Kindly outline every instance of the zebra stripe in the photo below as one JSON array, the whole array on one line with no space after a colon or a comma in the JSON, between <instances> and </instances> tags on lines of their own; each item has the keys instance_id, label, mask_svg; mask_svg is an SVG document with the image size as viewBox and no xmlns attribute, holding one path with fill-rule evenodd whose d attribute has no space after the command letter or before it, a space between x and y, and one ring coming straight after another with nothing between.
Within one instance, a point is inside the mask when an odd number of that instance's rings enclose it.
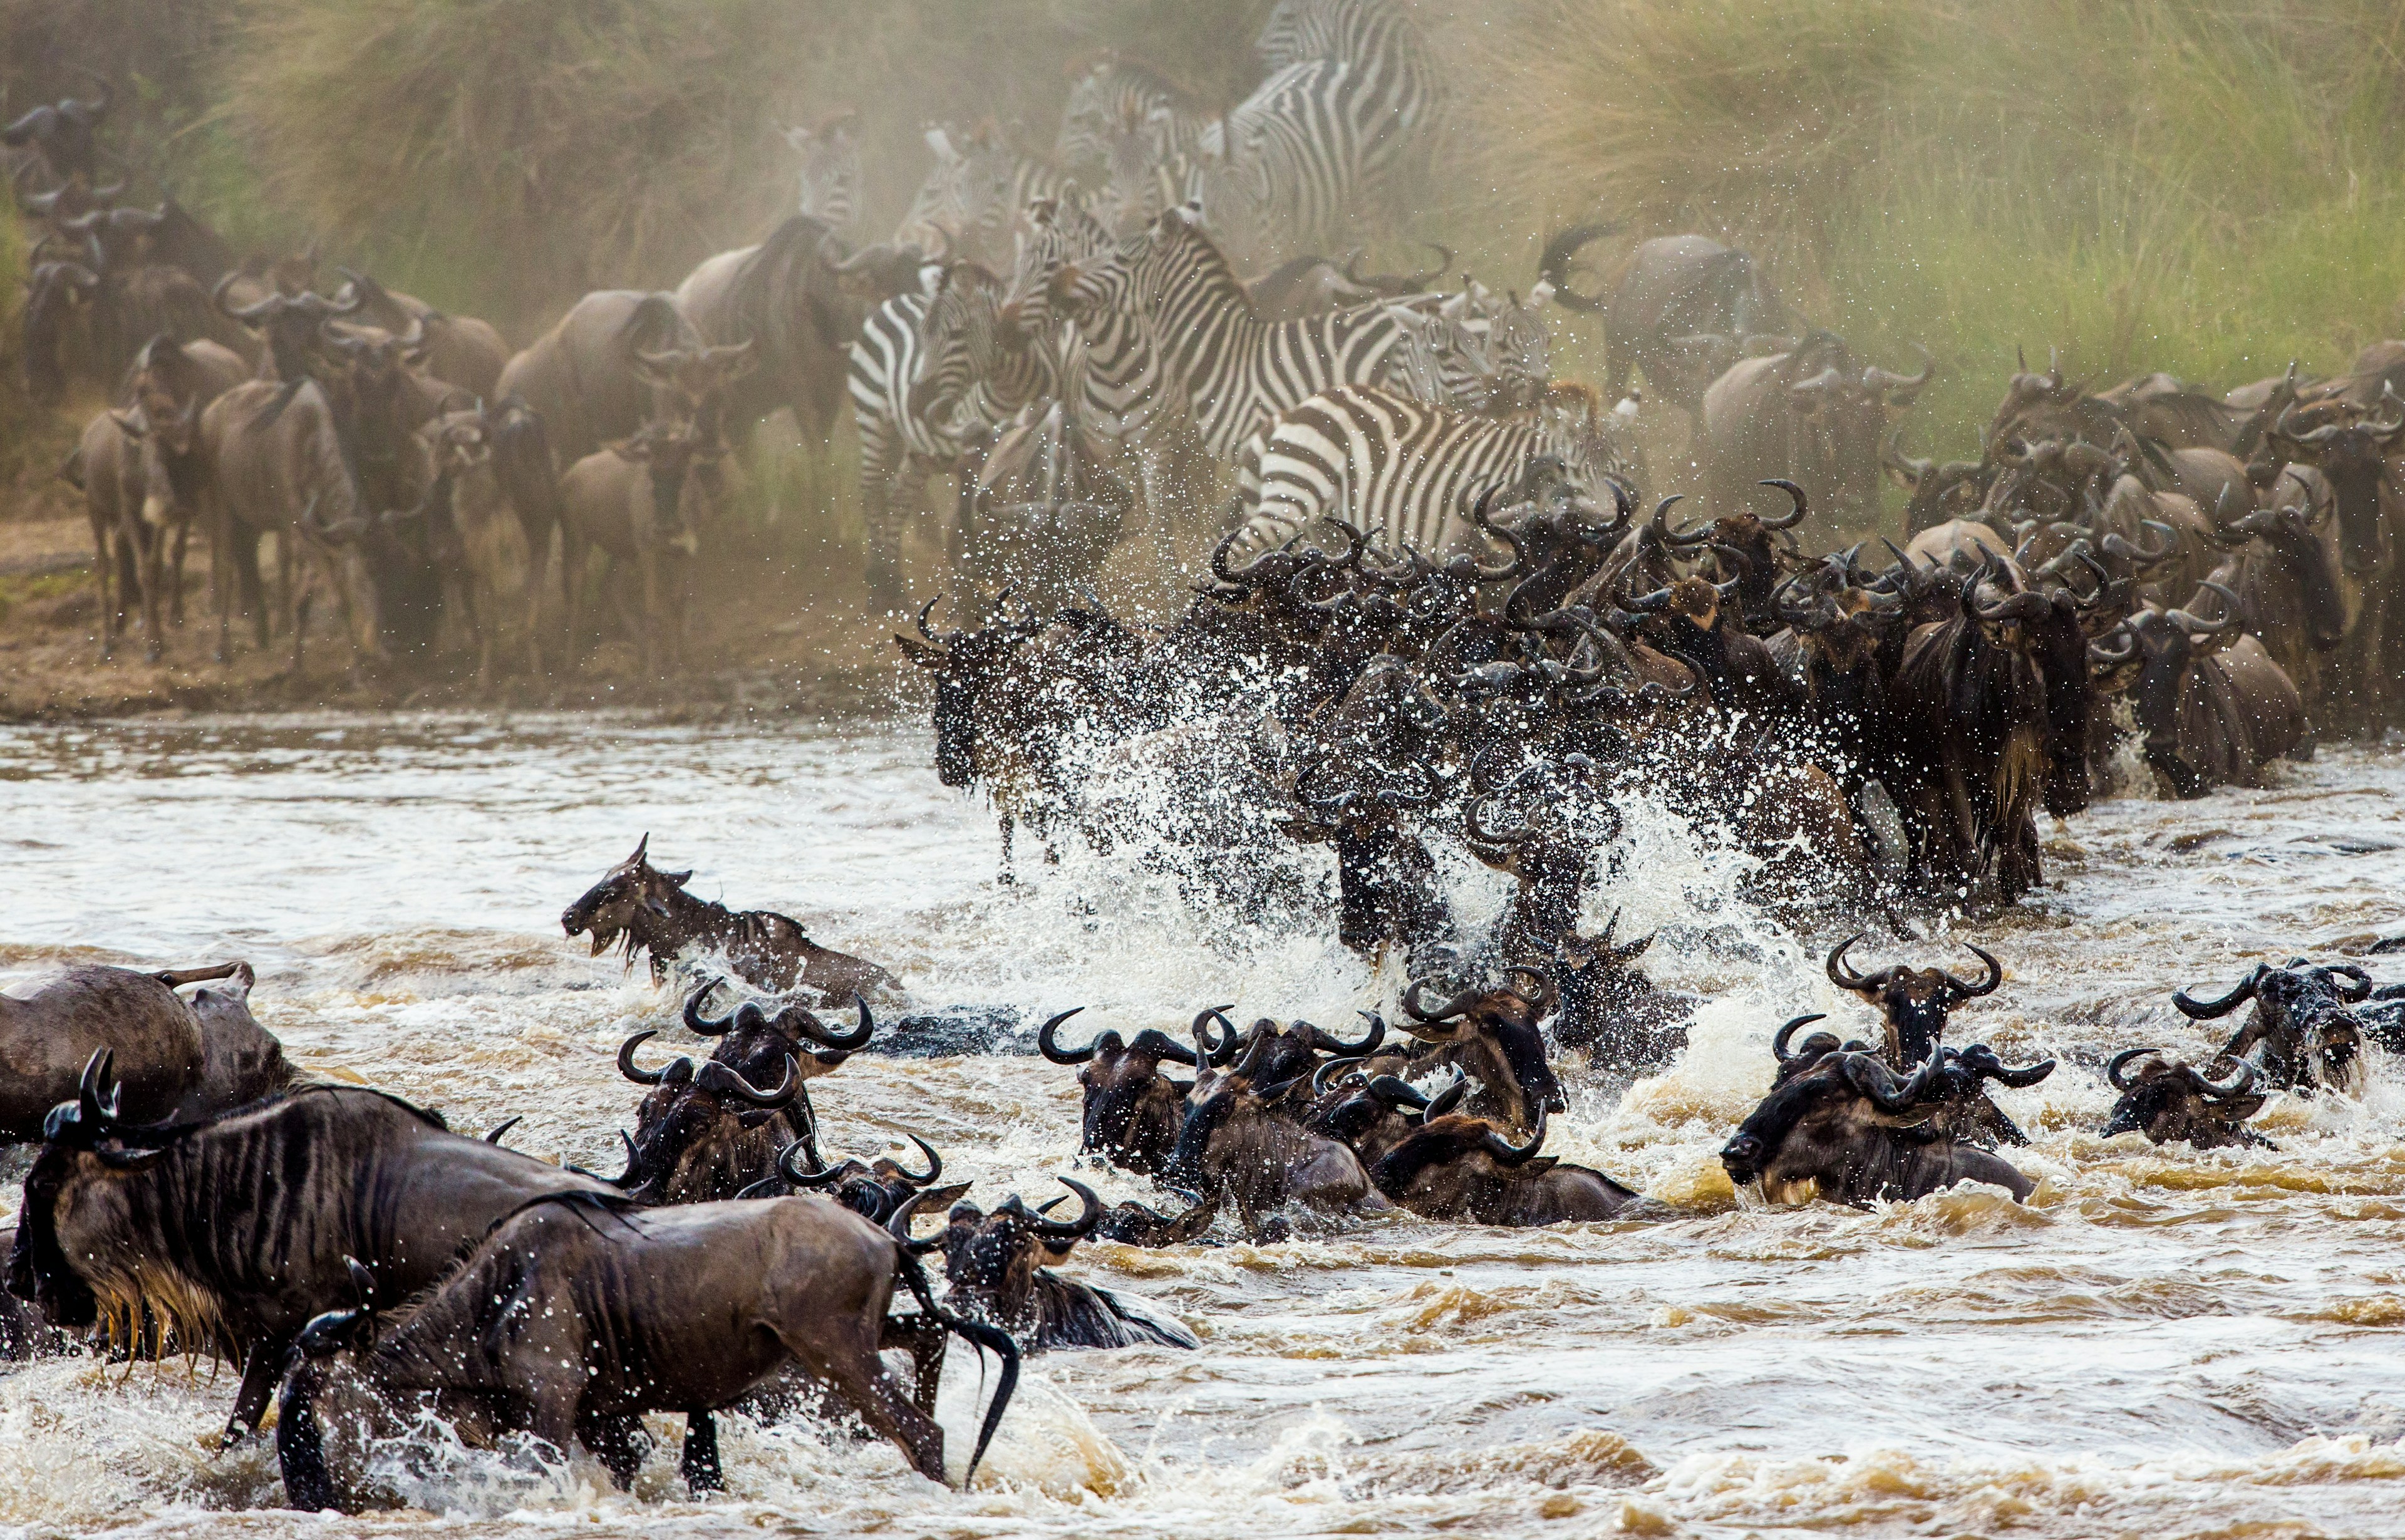
<instances>
[{"instance_id":1,"label":"zebra stripe","mask_svg":"<svg viewBox=\"0 0 2405 1540\"><path fill-rule=\"evenodd\" d=\"M1369 387L1330 390L1299 403L1281 416L1245 469L1243 497L1247 517L1240 547L1248 551L1275 547L1318 518L1342 518L1390 551L1412 547L1440 554L1473 548L1470 511L1484 492L1520 482L1539 456L1556 458L1579 490L1599 499L1607 478L1629 479L1630 469L1591 392L1578 386L1556 386L1538 413L1507 420L1468 415Z\"/></svg>"},{"instance_id":2,"label":"zebra stripe","mask_svg":"<svg viewBox=\"0 0 2405 1540\"><path fill-rule=\"evenodd\" d=\"M1130 128L1145 129L1153 140L1156 153L1164 157L1193 150L1211 119L1193 95L1145 63L1106 55L1083 75L1070 92L1053 155L1056 165L1080 167L1109 161L1114 138Z\"/></svg>"},{"instance_id":3,"label":"zebra stripe","mask_svg":"<svg viewBox=\"0 0 2405 1540\"><path fill-rule=\"evenodd\" d=\"M1311 60L1336 61L1349 66L1358 96L1357 110L1370 132L1364 189L1399 215L1405 200L1426 186L1432 169L1429 161L1446 116L1445 79L1433 67L1422 34L1405 7L1395 0L1279 0L1255 46L1266 67L1273 72Z\"/></svg>"},{"instance_id":4,"label":"zebra stripe","mask_svg":"<svg viewBox=\"0 0 2405 1540\"><path fill-rule=\"evenodd\" d=\"M1014 225L1020 212L1034 200L1059 197L1068 179L1061 171L1014 151L989 129L980 129L967 140L965 150L955 146L948 129L929 129L925 139L935 159L897 231L895 240L999 270L1008 264L1012 255Z\"/></svg>"},{"instance_id":5,"label":"zebra stripe","mask_svg":"<svg viewBox=\"0 0 2405 1540\"><path fill-rule=\"evenodd\" d=\"M1273 324L1260 319L1217 248L1201 228L1199 213L1189 205L1164 213L1145 234L1120 245L1109 262L1076 278L1072 301L1089 348L1091 387L1120 411L1140 399L1159 404L1165 388L1179 397L1207 455L1230 461L1284 409L1323 389L1383 383L1405 340L1405 320L1383 301Z\"/></svg>"}]
</instances>

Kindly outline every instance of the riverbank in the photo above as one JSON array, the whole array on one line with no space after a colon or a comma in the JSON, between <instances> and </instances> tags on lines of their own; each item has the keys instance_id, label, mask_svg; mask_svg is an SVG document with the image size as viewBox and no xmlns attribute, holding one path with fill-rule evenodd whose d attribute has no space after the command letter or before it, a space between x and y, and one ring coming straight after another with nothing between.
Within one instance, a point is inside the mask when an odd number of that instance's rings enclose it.
<instances>
[{"instance_id":1,"label":"riverbank","mask_svg":"<svg viewBox=\"0 0 2405 1540\"><path fill-rule=\"evenodd\" d=\"M871 611L860 601L816 593L782 561L733 559L710 578L693 608L687 667L670 674L647 673L630 638L612 635L593 646L575 669L526 670L522 624L505 617L507 645L485 680L462 638L448 635L436 655L356 668L331 616L313 620L302 674L293 673L288 631L260 651L246 624L235 625L232 660L218 663L205 542L195 539L186 566L184 624L170 624L162 658L148 660L138 613L111 657L103 656L101 599L89 524L78 514L0 521L0 721L62 721L171 712L489 707L561 710L639 707L676 716L767 712L851 717L901 709L917 695L890 635L906 618Z\"/></svg>"}]
</instances>

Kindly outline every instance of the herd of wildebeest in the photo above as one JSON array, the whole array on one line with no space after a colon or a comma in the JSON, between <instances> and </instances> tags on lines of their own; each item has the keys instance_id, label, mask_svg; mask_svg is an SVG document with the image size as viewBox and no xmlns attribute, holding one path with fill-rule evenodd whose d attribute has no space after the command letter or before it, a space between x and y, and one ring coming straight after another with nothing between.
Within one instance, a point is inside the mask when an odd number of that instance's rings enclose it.
<instances>
[{"instance_id":1,"label":"herd of wildebeest","mask_svg":"<svg viewBox=\"0 0 2405 1540\"><path fill-rule=\"evenodd\" d=\"M1057 153L1094 191L988 131L929 133L936 162L893 240L854 245L861 158L846 119L789 134L804 160L802 211L668 291L592 293L526 350L355 273L320 293L314 255L242 263L188 210L119 205L99 180L107 92L37 108L0 135L48 185L20 203L47 224L23 318L35 386L122 385L69 465L91 507L111 644L137 609L153 655L179 609L189 526L211 539L221 652L238 610L269 645L260 538L274 535L296 668L315 596L338 604L361 655L430 651L457 623L483 669L571 663L591 638L587 595L611 596L647 658L676 664L692 572L725 496L729 455L776 409L822 436L849 395L861 433L871 595L899 598L898 530L937 472L961 479L946 531L959 629L936 626L930 599L899 646L932 682L935 771L993 802L1010 882L1015 833L1159 869L1198 910L1250 925L1331 914L1344 945L1406 963L1409 987L1346 1031L1204 1008L1184 1036L983 1020L871 1017L899 987L785 917L704 902L639 847L562 917L594 948L695 964L682 1023L711 1046L647 1068L640 1030L617 1056L641 1094L619 1177L543 1163L376 1089L307 1083L248 1013L246 964L156 973L88 966L0 1007L0 1140L38 1144L8 1260L14 1351L218 1352L242 1366L227 1441L274 1426L288 1498L309 1508L387 1502L367 1451L431 1407L476 1444L516 1431L590 1449L623 1485L646 1455L645 1412L683 1412L688 1481L720 1485L714 1412L851 1414L941 1479L936 1380L949 1336L1004 1362L977 1443L981 1457L1028 1351L1197 1342L1159 1309L1053 1271L1076 1243L1265 1242L1377 1210L1486 1225L1676 1219L1605 1173L1541 1155L1566 1068L1628 1078L1668 1067L1700 1002L1646 977L1646 938L1582 929L1590 880L1624 870L1624 809L1642 796L1742 859L1750 898L1807 930L2015 902L2042 880L2039 816L2074 816L2132 760L2182 798L2242 783L2328 734L2379 735L2405 706L2405 643L2384 624L2398 590L2405 343L2377 343L2335 379L2285 374L2218 395L2159 375L2107 388L2020 366L1972 459L1909 458L1898 425L1935 366L1891 373L1793 316L1746 254L1693 234L1640 242L1592 298L1572 278L1600 226L1551 238L1526 296L1315 256L1390 200L1438 106L1400 12L1371 0L1284 0L1264 40L1261 89L1214 114L1134 61L1104 58L1076 82ZM2004 982L1904 964L1858 972L1859 933L1827 955L1828 979L1877 1009L1870 1037L1779 1028L1773 1089L1720 1151L1731 1183L1775 1202L1909 1200L1964 1181L2034 1191L2001 1151L2027 1141L1988 1086L2030 1087L2057 1068L1946 1040L1950 1008ZM957 1052L1008 1040L1078 1071L1083 1147L1176 1201L972 1204L921 1141L921 1165L830 1154L807 1086L861 1052ZM2356 964L2295 959L2177 1009L2243 1025L2203 1063L2137 1046L2101 1067L2119 1099L2102 1131L2201 1148L2268 1143L2248 1123L2271 1094L2361 1098L2380 1047L2405 1053L2405 999ZM1089 585L1112 543L1149 528L1168 562L1229 467L1237 490L1189 605L1161 627L1113 614ZM1646 501L1631 377L1693 421L1706 519ZM1612 351L1603 391L1551 377L1546 307L1600 312ZM1883 473L1909 490L1904 541L1807 554L1807 520L1872 521ZM1462 919L1443 875L1483 865L1508 897L1491 924ZM557 532L563 623L545 604Z\"/></svg>"}]
</instances>

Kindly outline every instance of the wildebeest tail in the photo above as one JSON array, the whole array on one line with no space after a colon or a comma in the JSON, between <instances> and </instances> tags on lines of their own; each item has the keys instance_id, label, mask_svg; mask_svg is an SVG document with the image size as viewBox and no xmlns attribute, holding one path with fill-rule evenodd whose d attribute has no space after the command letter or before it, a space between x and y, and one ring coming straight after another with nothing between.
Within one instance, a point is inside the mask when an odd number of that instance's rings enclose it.
<instances>
[{"instance_id":1,"label":"wildebeest tail","mask_svg":"<svg viewBox=\"0 0 2405 1540\"><path fill-rule=\"evenodd\" d=\"M82 446L78 445L70 451L62 462L57 472L59 478L79 491L87 490L84 469L84 455Z\"/></svg>"},{"instance_id":2,"label":"wildebeest tail","mask_svg":"<svg viewBox=\"0 0 2405 1540\"><path fill-rule=\"evenodd\" d=\"M963 1479L963 1488L971 1482L1017 1385L1020 1372L1020 1352L1017 1343L1007 1334L992 1325L946 1311L935 1303L923 1268L917 1258L905 1250L897 1251L897 1268L922 1310L952 1333L970 1342L974 1347L992 1351L1004 1365L998 1385L980 1426L979 1435Z\"/></svg>"},{"instance_id":3,"label":"wildebeest tail","mask_svg":"<svg viewBox=\"0 0 2405 1540\"><path fill-rule=\"evenodd\" d=\"M559 520L561 509L556 470L542 416L514 391L499 401L490 415L488 440L495 480L531 535L536 530L546 534Z\"/></svg>"}]
</instances>

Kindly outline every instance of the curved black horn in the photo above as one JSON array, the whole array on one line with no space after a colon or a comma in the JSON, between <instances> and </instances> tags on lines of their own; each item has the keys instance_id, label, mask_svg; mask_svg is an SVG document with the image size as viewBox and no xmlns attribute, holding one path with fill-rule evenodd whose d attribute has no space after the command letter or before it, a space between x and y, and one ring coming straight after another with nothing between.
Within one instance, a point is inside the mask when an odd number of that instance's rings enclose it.
<instances>
[{"instance_id":1,"label":"curved black horn","mask_svg":"<svg viewBox=\"0 0 2405 1540\"><path fill-rule=\"evenodd\" d=\"M915 1174L894 1162L896 1174L903 1180L917 1187L930 1186L936 1182L943 1170L943 1163L937 1152L925 1141L914 1132L906 1132L906 1137L919 1148L928 1162L928 1168L923 1174Z\"/></svg>"},{"instance_id":2,"label":"curved black horn","mask_svg":"<svg viewBox=\"0 0 2405 1540\"><path fill-rule=\"evenodd\" d=\"M1541 1103L1538 1107L1534 1128L1526 1143L1514 1147L1490 1125L1484 1132L1481 1141L1481 1147L1498 1163L1507 1167L1520 1167L1534 1158L1545 1141L1547 1131L1547 1114Z\"/></svg>"},{"instance_id":3,"label":"curved black horn","mask_svg":"<svg viewBox=\"0 0 2405 1540\"><path fill-rule=\"evenodd\" d=\"M1557 233L1546 244L1539 264L1539 276L1553 286L1556 301L1576 312L1594 313L1607 311L1610 301L1601 295L1590 296L1574 291L1568 281L1568 266L1575 254L1592 240L1615 231L1620 223L1613 221L1574 227Z\"/></svg>"},{"instance_id":4,"label":"curved black horn","mask_svg":"<svg viewBox=\"0 0 2405 1540\"><path fill-rule=\"evenodd\" d=\"M730 1096L757 1107L772 1109L782 1108L793 1101L801 1085L796 1057L789 1054L784 1058L784 1079L779 1086L766 1090L754 1086L731 1066L717 1060L707 1061L700 1068L696 1079L696 1088L724 1097Z\"/></svg>"},{"instance_id":5,"label":"curved black horn","mask_svg":"<svg viewBox=\"0 0 2405 1540\"><path fill-rule=\"evenodd\" d=\"M1899 1083L1885 1062L1869 1053L1856 1052L1846 1055L1842 1072L1849 1084L1882 1111L1893 1114L1906 1112L1922 1099L1945 1056L1941 1053L1923 1062L1907 1080Z\"/></svg>"},{"instance_id":6,"label":"curved black horn","mask_svg":"<svg viewBox=\"0 0 2405 1540\"><path fill-rule=\"evenodd\" d=\"M2217 1000L2199 1001L2184 989L2173 992L2173 1002L2177 1009L2191 1019L2213 1019L2227 1015L2254 997L2258 985L2268 970L2266 966L2258 964L2253 973L2230 993Z\"/></svg>"},{"instance_id":7,"label":"curved black horn","mask_svg":"<svg viewBox=\"0 0 2405 1540\"><path fill-rule=\"evenodd\" d=\"M485 1141L490 1144L499 1145L508 1131L523 1120L523 1113L511 1117L490 1129L484 1137Z\"/></svg>"},{"instance_id":8,"label":"curved black horn","mask_svg":"<svg viewBox=\"0 0 2405 1540\"><path fill-rule=\"evenodd\" d=\"M1106 1211L1105 1207L1092 1189L1072 1178L1059 1177L1059 1181L1081 1199L1083 1210L1078 1219L1067 1223L1032 1218L1029 1222L1031 1229L1047 1239L1072 1241L1084 1239L1099 1225Z\"/></svg>"},{"instance_id":9,"label":"curved black horn","mask_svg":"<svg viewBox=\"0 0 2405 1540\"><path fill-rule=\"evenodd\" d=\"M1855 992L1875 991L1884 987L1893 973L1892 969L1880 970L1867 975L1854 973L1844 959L1850 947L1864 940L1867 932L1858 932L1840 943L1828 956L1825 965L1827 978L1841 987Z\"/></svg>"},{"instance_id":10,"label":"curved black horn","mask_svg":"<svg viewBox=\"0 0 2405 1540\"><path fill-rule=\"evenodd\" d=\"M1988 969L1988 977L1976 986L1970 985L1948 972L1944 976L1948 985L1957 997L1962 999L1976 998L1991 993L1999 987L2004 976L2000 962L1990 953L1976 945L1965 942L1964 945L1981 959Z\"/></svg>"},{"instance_id":11,"label":"curved black horn","mask_svg":"<svg viewBox=\"0 0 2405 1540\"><path fill-rule=\"evenodd\" d=\"M834 1185L845 1172L841 1165L826 1165L820 1160L812 1140L806 1136L789 1143L780 1152L776 1162L780 1174L795 1188L815 1189ZM815 1172L802 1170L798 1158L806 1155L823 1167Z\"/></svg>"},{"instance_id":12,"label":"curved black horn","mask_svg":"<svg viewBox=\"0 0 2405 1540\"><path fill-rule=\"evenodd\" d=\"M1787 1062L1793 1057L1788 1050L1788 1044L1793 1032L1805 1026L1826 1018L1826 1013L1815 1013L1796 1016L1784 1023L1775 1034L1771 1047L1775 1059L1781 1063Z\"/></svg>"},{"instance_id":13,"label":"curved black horn","mask_svg":"<svg viewBox=\"0 0 2405 1540\"><path fill-rule=\"evenodd\" d=\"M922 1239L911 1239L910 1225L919 1205L928 1195L923 1191L912 1193L887 1220L886 1226L889 1234L907 1251L915 1255L924 1254L937 1248L942 1242L941 1235Z\"/></svg>"},{"instance_id":14,"label":"curved black horn","mask_svg":"<svg viewBox=\"0 0 2405 1540\"><path fill-rule=\"evenodd\" d=\"M1346 1043L1315 1024L1309 1029L1308 1041L1314 1049L1342 1057L1366 1057L1383 1042L1387 1028L1382 1017L1373 1012L1357 1012L1369 1022L1369 1030L1357 1043Z\"/></svg>"},{"instance_id":15,"label":"curved black horn","mask_svg":"<svg viewBox=\"0 0 2405 1540\"><path fill-rule=\"evenodd\" d=\"M1047 1020L1039 1029L1037 1043L1041 1056L1048 1061L1060 1065L1082 1064L1093 1058L1098 1051L1101 1040L1100 1035L1080 1050L1061 1049L1057 1041L1057 1030L1063 1022L1083 1011L1084 1007L1080 1006L1057 1014Z\"/></svg>"},{"instance_id":16,"label":"curved black horn","mask_svg":"<svg viewBox=\"0 0 2405 1540\"><path fill-rule=\"evenodd\" d=\"M1808 511L1807 496L1803 489L1792 481L1774 478L1761 481L1756 484L1779 489L1786 493L1793 501L1793 509L1788 514L1765 517L1759 521L1766 527L1776 529L1791 528L1801 523Z\"/></svg>"},{"instance_id":17,"label":"curved black horn","mask_svg":"<svg viewBox=\"0 0 2405 1540\"><path fill-rule=\"evenodd\" d=\"M2131 1089L2131 1083L2123 1076L2127 1066L2135 1059L2159 1051L2150 1045L2127 1049L2115 1054L2108 1061L2104 1074L2110 1085L2117 1091L2126 1092Z\"/></svg>"},{"instance_id":18,"label":"curved black horn","mask_svg":"<svg viewBox=\"0 0 2405 1540\"><path fill-rule=\"evenodd\" d=\"M634 1052L641 1043L657 1035L657 1029L645 1029L633 1033L624 1041L617 1056L617 1063L623 1076L632 1083L653 1085L660 1085L680 1061L690 1066L690 1060L682 1058L659 1071L644 1071L634 1061Z\"/></svg>"}]
</instances>

